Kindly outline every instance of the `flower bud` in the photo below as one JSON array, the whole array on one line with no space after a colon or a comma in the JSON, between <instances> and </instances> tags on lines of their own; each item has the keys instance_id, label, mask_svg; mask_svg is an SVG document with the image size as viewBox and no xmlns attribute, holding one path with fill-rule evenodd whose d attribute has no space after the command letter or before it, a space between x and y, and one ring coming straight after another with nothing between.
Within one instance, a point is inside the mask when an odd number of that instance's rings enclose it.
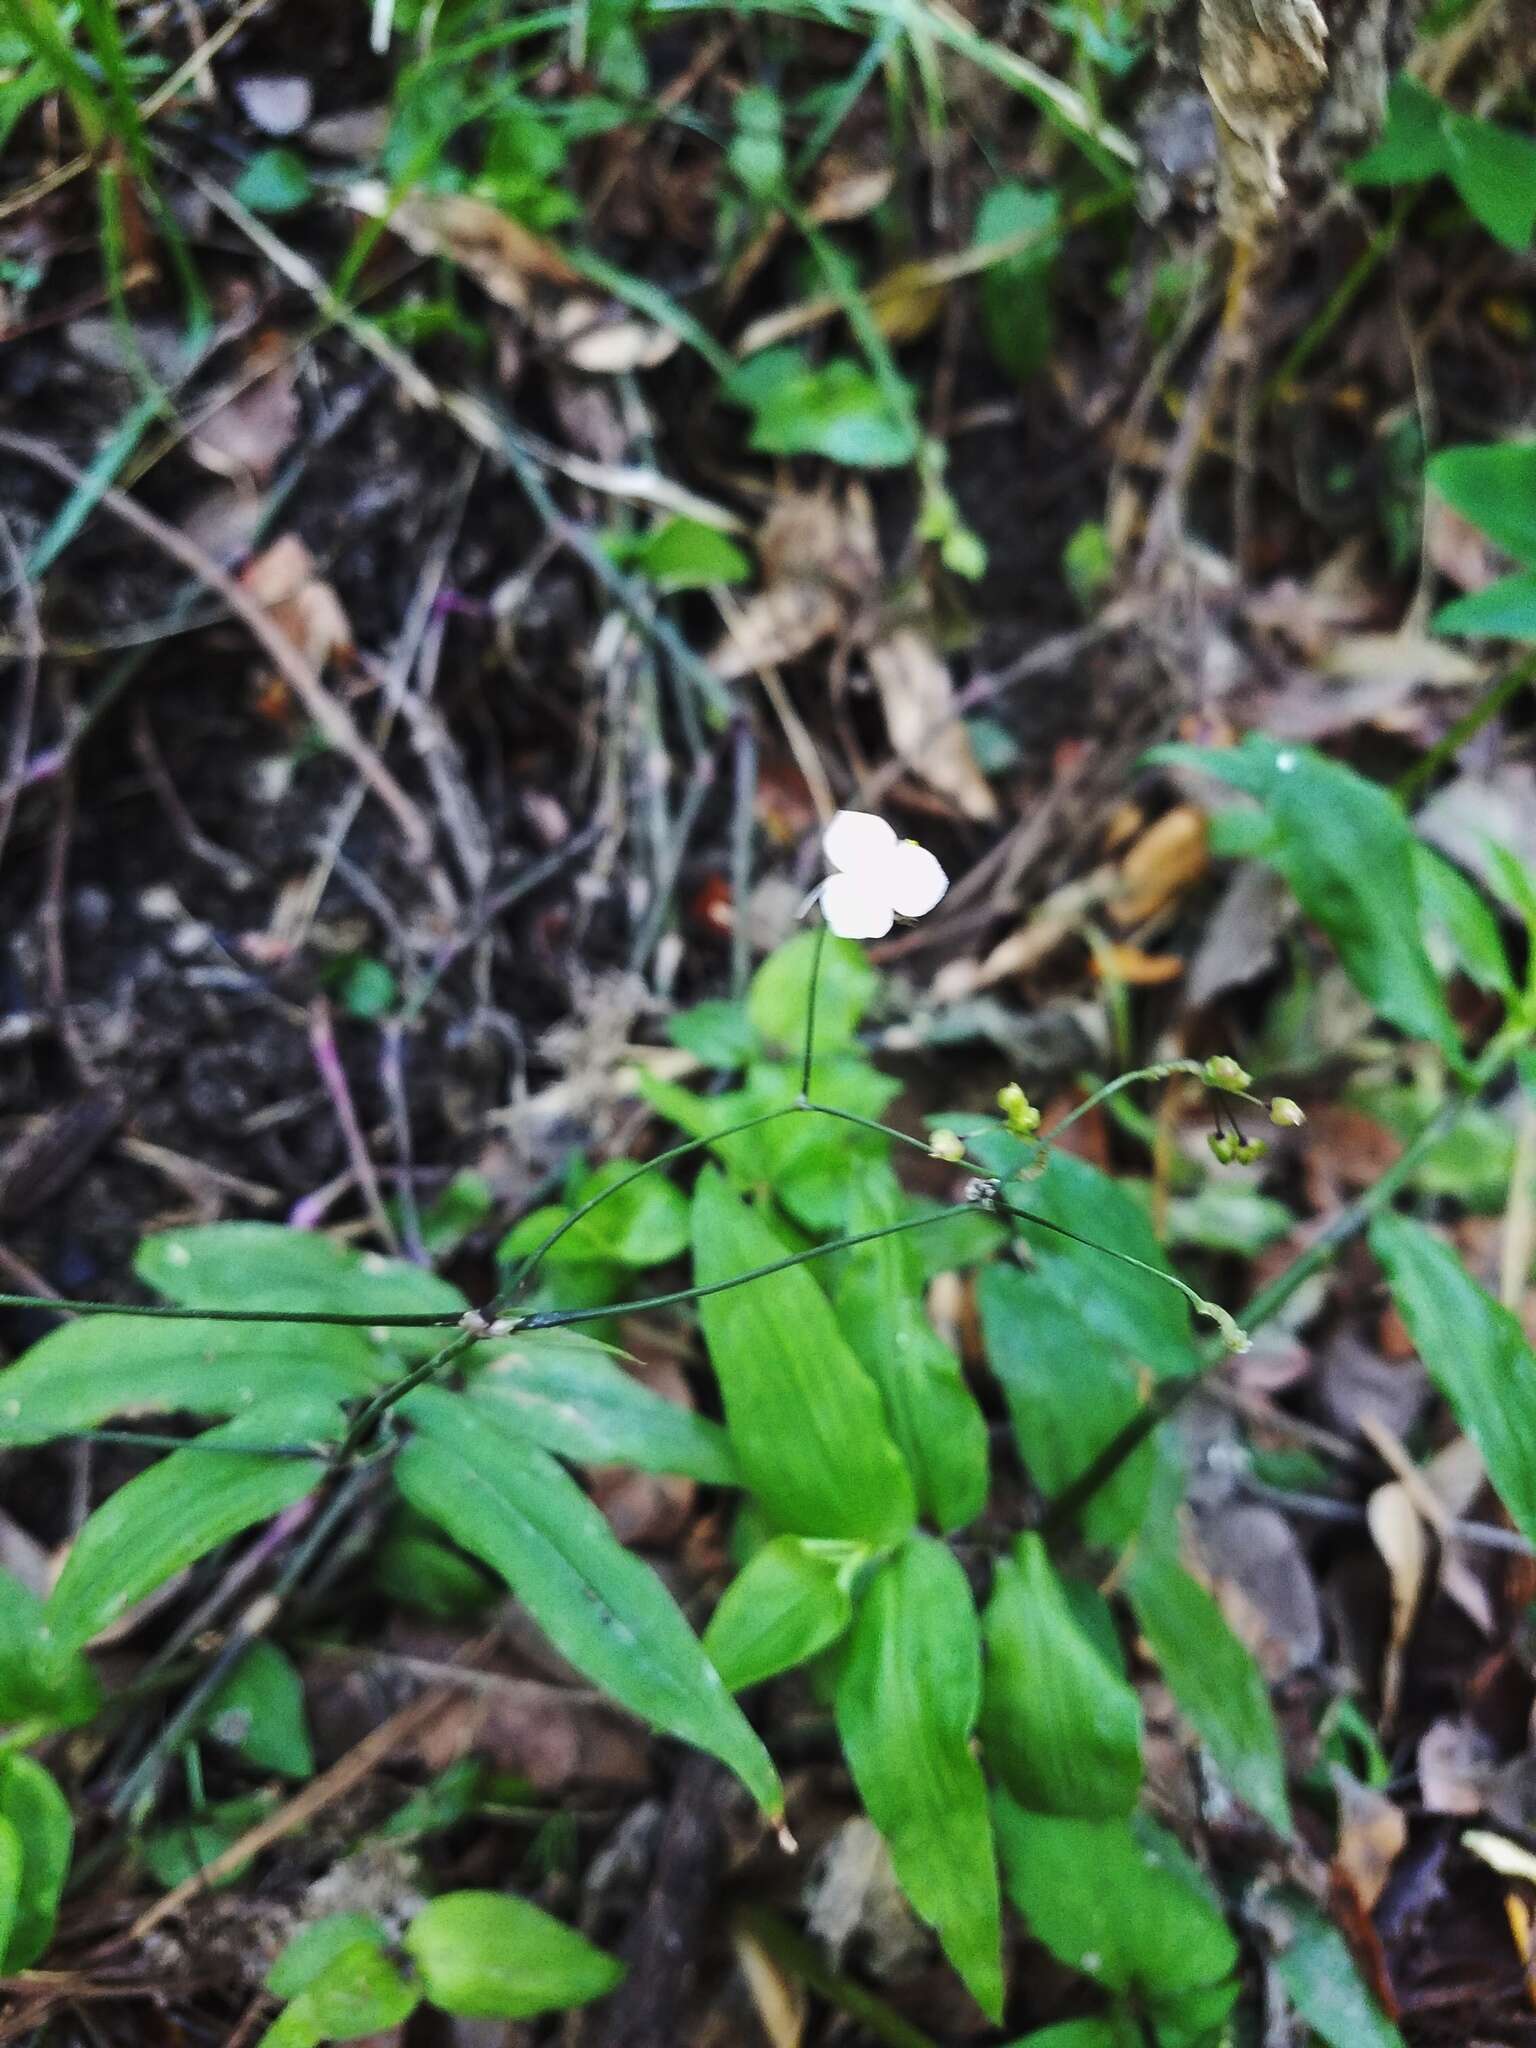
<instances>
[{"instance_id":1,"label":"flower bud","mask_svg":"<svg viewBox=\"0 0 1536 2048\"><path fill-rule=\"evenodd\" d=\"M1033 1137L1038 1130L1041 1122L1041 1112L1031 1102L1021 1085L1013 1081L998 1091L996 1101L1011 1134L1020 1137Z\"/></svg>"},{"instance_id":2,"label":"flower bud","mask_svg":"<svg viewBox=\"0 0 1536 2048\"><path fill-rule=\"evenodd\" d=\"M1231 1137L1220 1132L1213 1132L1208 1135L1208 1142L1213 1155L1220 1164L1232 1164L1237 1155L1237 1141Z\"/></svg>"},{"instance_id":3,"label":"flower bud","mask_svg":"<svg viewBox=\"0 0 1536 2048\"><path fill-rule=\"evenodd\" d=\"M1279 1128L1301 1128L1306 1121L1304 1112L1295 1100L1284 1096L1274 1098L1270 1104L1269 1112L1271 1123Z\"/></svg>"},{"instance_id":4,"label":"flower bud","mask_svg":"<svg viewBox=\"0 0 1536 2048\"><path fill-rule=\"evenodd\" d=\"M965 1143L958 1133L948 1128L934 1129L930 1136L929 1156L948 1163L961 1163L965 1156Z\"/></svg>"},{"instance_id":5,"label":"flower bud","mask_svg":"<svg viewBox=\"0 0 1536 2048\"><path fill-rule=\"evenodd\" d=\"M1251 1165L1265 1157L1269 1148L1266 1140L1261 1139L1250 1139L1238 1143L1235 1152L1236 1161L1243 1165Z\"/></svg>"},{"instance_id":6,"label":"flower bud","mask_svg":"<svg viewBox=\"0 0 1536 2048\"><path fill-rule=\"evenodd\" d=\"M1229 1055L1215 1055L1205 1061L1201 1075L1208 1086L1228 1092L1242 1092L1250 1086L1252 1077L1237 1060Z\"/></svg>"}]
</instances>

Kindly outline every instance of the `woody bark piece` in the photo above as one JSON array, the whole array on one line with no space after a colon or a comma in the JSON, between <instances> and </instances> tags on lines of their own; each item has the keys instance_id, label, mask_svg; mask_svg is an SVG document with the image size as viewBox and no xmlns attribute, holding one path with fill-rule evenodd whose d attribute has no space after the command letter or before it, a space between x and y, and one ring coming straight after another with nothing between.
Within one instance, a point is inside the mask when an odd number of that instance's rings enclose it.
<instances>
[{"instance_id":1,"label":"woody bark piece","mask_svg":"<svg viewBox=\"0 0 1536 2048\"><path fill-rule=\"evenodd\" d=\"M1276 215L1285 190L1280 161L1283 145L1311 108L1326 79L1328 26L1315 0L1199 0L1200 73L1215 114L1219 141L1218 205L1223 224L1236 243L1251 244Z\"/></svg>"}]
</instances>

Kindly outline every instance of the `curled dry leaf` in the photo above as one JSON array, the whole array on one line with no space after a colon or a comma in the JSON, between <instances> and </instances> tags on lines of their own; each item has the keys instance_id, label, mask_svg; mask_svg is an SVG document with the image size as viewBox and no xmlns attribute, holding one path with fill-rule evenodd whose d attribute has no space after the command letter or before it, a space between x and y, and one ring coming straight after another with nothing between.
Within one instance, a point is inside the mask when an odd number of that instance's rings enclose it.
<instances>
[{"instance_id":1,"label":"curled dry leaf","mask_svg":"<svg viewBox=\"0 0 1536 2048\"><path fill-rule=\"evenodd\" d=\"M1348 1772L1335 1765L1332 1775L1339 1808L1339 1834L1335 1860L1338 1870L1347 1878L1365 1911L1370 1912L1381 1898L1394 1864L1407 1842L1407 1818L1399 1807L1384 1794L1362 1784Z\"/></svg>"},{"instance_id":2,"label":"curled dry leaf","mask_svg":"<svg viewBox=\"0 0 1536 2048\"><path fill-rule=\"evenodd\" d=\"M189 451L205 468L227 478L266 480L295 439L302 419L297 392L297 359L287 355L288 344L283 336L273 333L260 337L251 351L246 370L256 373L229 401L207 416L188 439Z\"/></svg>"},{"instance_id":3,"label":"curled dry leaf","mask_svg":"<svg viewBox=\"0 0 1536 2048\"><path fill-rule=\"evenodd\" d=\"M468 272L493 300L523 314L531 307L531 283L535 280L568 289L581 284L581 278L553 243L510 217L488 201L467 194L411 192L391 206L388 190L381 182L369 180L352 186L347 196L355 209L376 219L387 219L390 230L420 254L447 258Z\"/></svg>"},{"instance_id":4,"label":"curled dry leaf","mask_svg":"<svg viewBox=\"0 0 1536 2048\"><path fill-rule=\"evenodd\" d=\"M1178 979L1185 971L1185 961L1178 955L1154 954L1129 943L1117 943L1099 947L1093 957L1093 967L1101 979L1133 987L1166 985Z\"/></svg>"},{"instance_id":5,"label":"curled dry leaf","mask_svg":"<svg viewBox=\"0 0 1536 2048\"><path fill-rule=\"evenodd\" d=\"M1485 1731L1467 1717L1445 1718L1434 1722L1421 1739L1417 1754L1417 1772L1420 1796L1427 1812L1469 1816L1484 1810L1497 1759L1494 1744Z\"/></svg>"},{"instance_id":6,"label":"curled dry leaf","mask_svg":"<svg viewBox=\"0 0 1536 2048\"><path fill-rule=\"evenodd\" d=\"M801 2048L808 2012L808 2003L803 1987L788 1976L753 1933L738 1925L732 1932L733 1946L754 2008L770 2048Z\"/></svg>"},{"instance_id":7,"label":"curled dry leaf","mask_svg":"<svg viewBox=\"0 0 1536 2048\"><path fill-rule=\"evenodd\" d=\"M1200 72L1215 113L1219 146L1218 203L1224 225L1235 241L1248 242L1275 217L1285 190L1279 161L1285 141L1309 109L1327 75L1326 44L1329 28L1315 0L1200 0Z\"/></svg>"},{"instance_id":8,"label":"curled dry leaf","mask_svg":"<svg viewBox=\"0 0 1536 2048\"><path fill-rule=\"evenodd\" d=\"M823 641L850 629L872 600L879 583L880 563L870 500L861 486L852 486L839 498L825 492L787 492L777 498L755 539L764 577L764 588L735 608L725 636L708 657L715 672L728 682L798 658Z\"/></svg>"},{"instance_id":9,"label":"curled dry leaf","mask_svg":"<svg viewBox=\"0 0 1536 2048\"><path fill-rule=\"evenodd\" d=\"M544 338L552 342L569 365L589 374L614 376L654 368L675 354L680 339L677 333L640 319L602 299L582 295L566 298L548 319L539 323Z\"/></svg>"},{"instance_id":10,"label":"curled dry leaf","mask_svg":"<svg viewBox=\"0 0 1536 2048\"><path fill-rule=\"evenodd\" d=\"M899 627L871 645L865 657L878 692L892 748L926 783L953 802L966 818L988 822L998 815L997 797L977 764L967 730L955 707L955 692L949 669L929 638L915 627Z\"/></svg>"},{"instance_id":11,"label":"curled dry leaf","mask_svg":"<svg viewBox=\"0 0 1536 2048\"><path fill-rule=\"evenodd\" d=\"M1394 1481L1378 1488L1371 1496L1367 1508L1368 1528L1389 1573L1391 1589L1391 1627L1384 1660L1381 1689L1383 1726L1390 1726L1395 1719L1401 1695L1405 1652L1424 1587L1430 1552L1425 1525L1402 1483Z\"/></svg>"},{"instance_id":12,"label":"curled dry leaf","mask_svg":"<svg viewBox=\"0 0 1536 2048\"><path fill-rule=\"evenodd\" d=\"M350 655L353 645L351 624L333 586L316 575L314 557L297 535L284 535L248 563L238 579L251 596L271 613L274 626L300 650L311 667L317 670L333 659Z\"/></svg>"}]
</instances>

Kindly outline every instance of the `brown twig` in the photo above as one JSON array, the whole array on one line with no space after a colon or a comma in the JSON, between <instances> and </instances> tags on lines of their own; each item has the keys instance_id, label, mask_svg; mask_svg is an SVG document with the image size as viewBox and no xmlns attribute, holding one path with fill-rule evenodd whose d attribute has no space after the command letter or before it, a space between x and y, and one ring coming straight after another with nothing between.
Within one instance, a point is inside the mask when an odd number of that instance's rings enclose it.
<instances>
[{"instance_id":1,"label":"brown twig","mask_svg":"<svg viewBox=\"0 0 1536 2048\"><path fill-rule=\"evenodd\" d=\"M325 739L351 760L367 785L396 818L415 858L424 858L431 845L431 830L424 815L366 741L347 710L327 692L317 672L259 604L200 545L116 488L103 486L98 493L101 505L146 538L218 596L256 639ZM78 466L40 440L9 430L0 430L0 447L44 468L74 488L85 480Z\"/></svg>"}]
</instances>

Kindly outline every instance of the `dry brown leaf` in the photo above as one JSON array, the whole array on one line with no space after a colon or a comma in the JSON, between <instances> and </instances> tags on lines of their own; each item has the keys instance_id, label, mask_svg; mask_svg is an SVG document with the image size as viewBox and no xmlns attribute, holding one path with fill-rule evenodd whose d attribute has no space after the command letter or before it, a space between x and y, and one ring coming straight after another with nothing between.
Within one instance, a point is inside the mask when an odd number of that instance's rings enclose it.
<instances>
[{"instance_id":1,"label":"dry brown leaf","mask_svg":"<svg viewBox=\"0 0 1536 2048\"><path fill-rule=\"evenodd\" d=\"M882 282L879 294L872 301L871 312L882 334L892 342L903 343L916 339L930 328L942 310L946 287L931 281L928 264L915 262L898 266Z\"/></svg>"},{"instance_id":2,"label":"dry brown leaf","mask_svg":"<svg viewBox=\"0 0 1536 2048\"><path fill-rule=\"evenodd\" d=\"M1488 537L1436 495L1427 494L1424 512L1424 545L1427 561L1462 592L1478 592L1508 572L1510 560Z\"/></svg>"},{"instance_id":3,"label":"dry brown leaf","mask_svg":"<svg viewBox=\"0 0 1536 2048\"><path fill-rule=\"evenodd\" d=\"M252 598L270 612L274 626L298 649L312 668L319 670L333 658L349 656L354 645L350 621L333 586L315 575L314 557L297 535L284 535L246 565L238 580Z\"/></svg>"},{"instance_id":4,"label":"dry brown leaf","mask_svg":"<svg viewBox=\"0 0 1536 2048\"><path fill-rule=\"evenodd\" d=\"M1385 1728L1395 1721L1401 1690L1405 1652L1424 1587L1430 1552L1424 1523L1402 1483L1394 1481L1375 1489L1367 1505L1367 1522L1373 1540L1389 1572L1391 1587L1391 1623L1382 1676L1382 1723Z\"/></svg>"},{"instance_id":5,"label":"dry brown leaf","mask_svg":"<svg viewBox=\"0 0 1536 2048\"><path fill-rule=\"evenodd\" d=\"M895 181L895 167L889 162L863 164L844 155L830 154L823 160L808 213L810 220L819 225L846 222L864 217L881 205L891 192Z\"/></svg>"},{"instance_id":6,"label":"dry brown leaf","mask_svg":"<svg viewBox=\"0 0 1536 2048\"><path fill-rule=\"evenodd\" d=\"M1404 691L1423 685L1449 688L1479 683L1486 673L1485 665L1448 641L1405 630L1392 633L1353 632L1340 637L1320 662L1323 675L1350 682L1390 682Z\"/></svg>"},{"instance_id":7,"label":"dry brown leaf","mask_svg":"<svg viewBox=\"0 0 1536 2048\"><path fill-rule=\"evenodd\" d=\"M1209 864L1207 820L1195 805L1182 804L1166 813L1136 839L1121 862L1117 896L1110 906L1110 917L1123 929L1128 929L1165 909L1204 875Z\"/></svg>"},{"instance_id":8,"label":"dry brown leaf","mask_svg":"<svg viewBox=\"0 0 1536 2048\"><path fill-rule=\"evenodd\" d=\"M1292 1524L1276 1510L1262 1503L1236 1502L1201 1515L1196 1526L1200 1562L1230 1627L1247 1645L1270 1680L1276 1682L1320 1662L1324 1646L1324 1625L1316 1583Z\"/></svg>"},{"instance_id":9,"label":"dry brown leaf","mask_svg":"<svg viewBox=\"0 0 1536 2048\"><path fill-rule=\"evenodd\" d=\"M877 689L893 750L930 786L956 804L964 816L983 823L998 816L997 798L977 764L966 727L955 710L955 692L949 669L929 639L915 627L899 627L870 646L866 659Z\"/></svg>"},{"instance_id":10,"label":"dry brown leaf","mask_svg":"<svg viewBox=\"0 0 1536 2048\"><path fill-rule=\"evenodd\" d=\"M272 365L201 422L188 439L189 451L204 467L225 478L266 480L296 437L302 418L296 390L297 359L285 356L287 343L279 334L263 337L252 350L248 369L260 370L265 361Z\"/></svg>"},{"instance_id":11,"label":"dry brown leaf","mask_svg":"<svg viewBox=\"0 0 1536 2048\"><path fill-rule=\"evenodd\" d=\"M1473 1816L1484 1808L1496 1763L1496 1750L1489 1736L1470 1719L1445 1717L1433 1723L1421 1739L1416 1759L1420 1794L1427 1812Z\"/></svg>"},{"instance_id":12,"label":"dry brown leaf","mask_svg":"<svg viewBox=\"0 0 1536 2048\"><path fill-rule=\"evenodd\" d=\"M604 300L582 295L567 298L541 328L546 338L554 342L567 364L589 374L613 376L654 368L669 359L679 346L680 336L674 331L640 319Z\"/></svg>"},{"instance_id":13,"label":"dry brown leaf","mask_svg":"<svg viewBox=\"0 0 1536 2048\"><path fill-rule=\"evenodd\" d=\"M1335 1861L1352 1886L1362 1906L1369 1913L1380 1900L1396 1860L1407 1843L1407 1818L1397 1805L1380 1792L1363 1785L1348 1772L1335 1765L1332 1774L1339 1810L1339 1833Z\"/></svg>"},{"instance_id":14,"label":"dry brown leaf","mask_svg":"<svg viewBox=\"0 0 1536 2048\"><path fill-rule=\"evenodd\" d=\"M788 1976L759 1940L745 1927L733 1928L733 1946L755 2010L771 2048L801 2048L809 2004L802 1986Z\"/></svg>"},{"instance_id":15,"label":"dry brown leaf","mask_svg":"<svg viewBox=\"0 0 1536 2048\"><path fill-rule=\"evenodd\" d=\"M1098 947L1093 956L1093 968L1100 978L1130 986L1165 986L1183 975L1186 964L1181 956L1152 954L1132 944L1118 943Z\"/></svg>"},{"instance_id":16,"label":"dry brown leaf","mask_svg":"<svg viewBox=\"0 0 1536 2048\"><path fill-rule=\"evenodd\" d=\"M725 636L708 657L712 667L727 682L796 659L849 626L872 599L880 579L880 563L871 503L863 486L854 485L838 498L827 492L787 492L777 497L755 540L765 588L731 608Z\"/></svg>"},{"instance_id":17,"label":"dry brown leaf","mask_svg":"<svg viewBox=\"0 0 1536 2048\"><path fill-rule=\"evenodd\" d=\"M1314 0L1200 0L1200 72L1214 111L1220 148L1218 202L1223 222L1236 242L1245 243L1274 218L1284 193L1279 157L1284 142L1308 110L1327 75L1327 23Z\"/></svg>"},{"instance_id":18,"label":"dry brown leaf","mask_svg":"<svg viewBox=\"0 0 1536 2048\"><path fill-rule=\"evenodd\" d=\"M531 305L530 281L537 280L569 289L583 282L555 245L486 201L468 194L411 192L391 206L388 190L378 181L364 181L350 188L348 199L359 212L387 221L390 230L421 255L445 257L467 271L494 301L525 314Z\"/></svg>"}]
</instances>

